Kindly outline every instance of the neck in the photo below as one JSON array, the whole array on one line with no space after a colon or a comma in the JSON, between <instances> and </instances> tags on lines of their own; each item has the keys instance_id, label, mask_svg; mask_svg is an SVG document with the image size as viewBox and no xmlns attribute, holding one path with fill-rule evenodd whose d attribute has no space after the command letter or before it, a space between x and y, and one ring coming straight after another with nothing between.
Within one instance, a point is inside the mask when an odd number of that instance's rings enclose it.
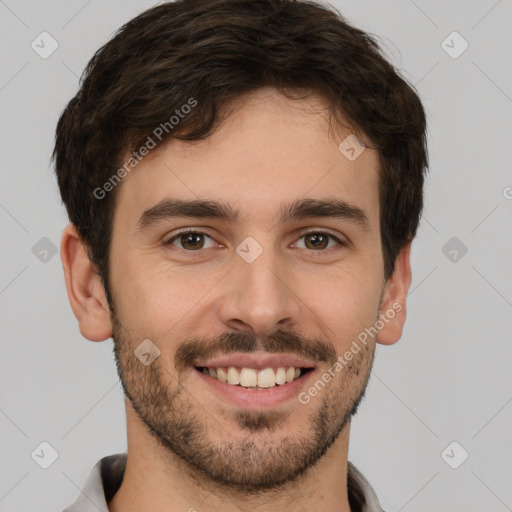
<instances>
[{"instance_id":1,"label":"neck","mask_svg":"<svg viewBox=\"0 0 512 512\"><path fill-rule=\"evenodd\" d=\"M176 511L201 512L211 512L221 510L228 512L268 512L278 510L290 512L309 510L321 510L327 512L350 512L347 490L347 469L349 424L342 432L335 442L318 462L297 479L274 489L250 493L235 490L216 483L171 452L164 450L153 437L148 435L146 427L131 412L128 424L128 452L126 468L121 486L108 505L109 512L133 512L141 510L152 510L152 512L172 512Z\"/></svg>"}]
</instances>

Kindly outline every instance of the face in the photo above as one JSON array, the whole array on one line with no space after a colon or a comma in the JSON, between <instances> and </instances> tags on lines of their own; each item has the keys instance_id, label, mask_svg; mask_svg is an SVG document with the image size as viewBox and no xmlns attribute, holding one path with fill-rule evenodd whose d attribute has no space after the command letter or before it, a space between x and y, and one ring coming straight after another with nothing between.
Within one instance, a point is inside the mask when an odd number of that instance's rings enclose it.
<instances>
[{"instance_id":1,"label":"face","mask_svg":"<svg viewBox=\"0 0 512 512\"><path fill-rule=\"evenodd\" d=\"M262 89L240 100L239 108L208 140L197 143L171 142L141 162L121 184L116 203L110 261L110 286L113 299L112 329L118 369L129 406L166 453L180 458L212 481L248 491L273 487L294 479L316 463L342 433L364 392L373 359L375 340L371 338L341 370L332 371L338 357L346 352L359 334L378 320L383 288L383 264L379 225L378 172L377 154L368 148L352 162L337 147L350 130L339 138L330 137L323 104L317 99L292 101L271 89ZM326 384L317 384L330 369L332 376ZM135 355L143 347L145 363ZM177 206L176 201L200 203ZM331 208L319 204L332 201Z\"/></svg>"}]
</instances>

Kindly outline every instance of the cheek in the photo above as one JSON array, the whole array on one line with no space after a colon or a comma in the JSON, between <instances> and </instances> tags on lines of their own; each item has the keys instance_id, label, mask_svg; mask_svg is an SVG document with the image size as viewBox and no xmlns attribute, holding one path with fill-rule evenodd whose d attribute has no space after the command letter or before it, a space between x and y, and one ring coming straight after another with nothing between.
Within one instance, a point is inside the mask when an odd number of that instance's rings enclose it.
<instances>
[{"instance_id":1,"label":"cheek","mask_svg":"<svg viewBox=\"0 0 512 512\"><path fill-rule=\"evenodd\" d=\"M346 271L336 275L330 274L323 282L322 291L314 300L315 311L329 329L325 332L333 341L339 350L345 346L365 328L374 323L378 316L378 310L381 288L379 280L369 272L359 272L355 273Z\"/></svg>"},{"instance_id":2,"label":"cheek","mask_svg":"<svg viewBox=\"0 0 512 512\"><path fill-rule=\"evenodd\" d=\"M183 321L189 315L193 315L195 308L203 307L207 302L208 292L220 278L215 272L195 273L186 268L186 273L175 267L171 268L167 262L156 262L153 264L138 268L125 266L124 276L118 273L116 291L120 305L118 313L119 317L137 332L156 340L171 336L180 331Z\"/></svg>"}]
</instances>

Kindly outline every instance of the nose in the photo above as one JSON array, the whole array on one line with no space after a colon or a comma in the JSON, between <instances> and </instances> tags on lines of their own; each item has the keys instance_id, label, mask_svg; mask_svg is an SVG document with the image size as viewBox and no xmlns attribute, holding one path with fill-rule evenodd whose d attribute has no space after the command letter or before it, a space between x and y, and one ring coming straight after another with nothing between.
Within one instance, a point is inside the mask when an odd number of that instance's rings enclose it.
<instances>
[{"instance_id":1,"label":"nose","mask_svg":"<svg viewBox=\"0 0 512 512\"><path fill-rule=\"evenodd\" d=\"M277 329L292 329L298 322L302 303L298 296L296 277L294 283L293 268L268 246L254 261L247 260L237 254L233 256L233 266L220 297L219 309L220 319L223 324L232 329L248 331L257 336L267 336Z\"/></svg>"}]
</instances>

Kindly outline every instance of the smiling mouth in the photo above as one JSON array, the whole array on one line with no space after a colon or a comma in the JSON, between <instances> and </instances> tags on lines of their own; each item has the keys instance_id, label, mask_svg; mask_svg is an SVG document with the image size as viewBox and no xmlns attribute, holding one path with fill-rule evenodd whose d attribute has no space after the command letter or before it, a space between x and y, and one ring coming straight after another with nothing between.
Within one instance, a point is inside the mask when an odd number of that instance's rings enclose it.
<instances>
[{"instance_id":1,"label":"smiling mouth","mask_svg":"<svg viewBox=\"0 0 512 512\"><path fill-rule=\"evenodd\" d=\"M197 366L195 370L227 384L248 389L263 390L285 385L301 378L314 368L280 367L274 368L270 367L262 369L231 367L207 367Z\"/></svg>"}]
</instances>

